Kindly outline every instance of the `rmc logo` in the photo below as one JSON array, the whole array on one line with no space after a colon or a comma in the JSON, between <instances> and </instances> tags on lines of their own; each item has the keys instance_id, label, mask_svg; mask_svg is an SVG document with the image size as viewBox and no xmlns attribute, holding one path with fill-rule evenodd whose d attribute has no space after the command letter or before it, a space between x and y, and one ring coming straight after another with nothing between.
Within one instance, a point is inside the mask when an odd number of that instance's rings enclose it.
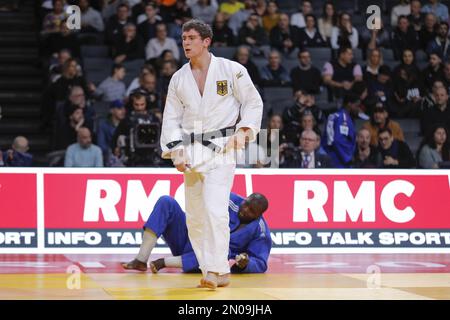
<instances>
[{"instance_id":1,"label":"rmc logo","mask_svg":"<svg viewBox=\"0 0 450 320\"><path fill-rule=\"evenodd\" d=\"M67 7L66 12L68 16L66 21L66 25L69 30L80 30L81 28L81 11L79 6L75 5L71 5Z\"/></svg>"}]
</instances>

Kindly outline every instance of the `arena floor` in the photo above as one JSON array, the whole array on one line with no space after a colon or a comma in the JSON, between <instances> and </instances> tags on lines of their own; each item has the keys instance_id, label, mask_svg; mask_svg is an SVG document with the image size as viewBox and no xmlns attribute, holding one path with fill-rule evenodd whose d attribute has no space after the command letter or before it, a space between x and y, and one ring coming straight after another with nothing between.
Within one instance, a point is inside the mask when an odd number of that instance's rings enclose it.
<instances>
[{"instance_id":1,"label":"arena floor","mask_svg":"<svg viewBox=\"0 0 450 320\"><path fill-rule=\"evenodd\" d=\"M269 271L265 274L233 275L231 286L214 291L196 288L200 278L200 274L183 274L176 270L165 269L158 274L123 271L120 265L120 261L127 261L134 257L129 255L26 255L1 254L0 259L0 299L145 299L180 300L215 299L219 300L248 299L266 300L271 299L437 299L450 299L450 254L276 254L272 254L269 263ZM154 255L150 258L157 258L163 255Z\"/></svg>"}]
</instances>

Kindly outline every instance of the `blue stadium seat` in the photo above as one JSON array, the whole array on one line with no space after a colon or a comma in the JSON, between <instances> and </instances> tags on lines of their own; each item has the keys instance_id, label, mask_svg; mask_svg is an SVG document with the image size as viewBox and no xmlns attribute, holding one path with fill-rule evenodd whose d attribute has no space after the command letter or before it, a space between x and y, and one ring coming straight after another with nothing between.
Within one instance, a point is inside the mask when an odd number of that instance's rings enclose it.
<instances>
[{"instance_id":1,"label":"blue stadium seat","mask_svg":"<svg viewBox=\"0 0 450 320\"><path fill-rule=\"evenodd\" d=\"M99 46L95 45L97 46L81 46L81 56L84 58L89 57L93 57L104 58L109 57L109 47L100 45Z\"/></svg>"},{"instance_id":2,"label":"blue stadium seat","mask_svg":"<svg viewBox=\"0 0 450 320\"><path fill-rule=\"evenodd\" d=\"M111 72L109 67L108 69L101 70L103 69L95 70L86 70L86 79L88 82L92 82L96 85L97 85L103 81L105 79L111 75Z\"/></svg>"},{"instance_id":3,"label":"blue stadium seat","mask_svg":"<svg viewBox=\"0 0 450 320\"><path fill-rule=\"evenodd\" d=\"M84 69L85 71L92 70L108 70L108 74L109 72L110 74L113 63L113 60L109 58L84 58L83 61Z\"/></svg>"},{"instance_id":4,"label":"blue stadium seat","mask_svg":"<svg viewBox=\"0 0 450 320\"><path fill-rule=\"evenodd\" d=\"M392 49L382 48L381 47L381 51L383 56L383 60L386 61L393 61L395 60L394 53Z\"/></svg>"},{"instance_id":5,"label":"blue stadium seat","mask_svg":"<svg viewBox=\"0 0 450 320\"><path fill-rule=\"evenodd\" d=\"M267 101L272 102L276 102L286 100L292 100L293 95L292 88L290 87L265 87L264 90L264 100Z\"/></svg>"},{"instance_id":6,"label":"blue stadium seat","mask_svg":"<svg viewBox=\"0 0 450 320\"><path fill-rule=\"evenodd\" d=\"M288 72L289 74L291 70L299 65L298 59L284 59L283 61L282 59L282 64L286 69Z\"/></svg>"},{"instance_id":7,"label":"blue stadium seat","mask_svg":"<svg viewBox=\"0 0 450 320\"><path fill-rule=\"evenodd\" d=\"M96 116L99 118L103 118L108 116L109 114L109 110L110 102L99 101L95 101L93 107L96 113Z\"/></svg>"},{"instance_id":8,"label":"blue stadium seat","mask_svg":"<svg viewBox=\"0 0 450 320\"><path fill-rule=\"evenodd\" d=\"M138 59L130 61L125 61L123 64L126 69L127 73L131 72L135 72L137 71L139 72L143 65L144 65L145 61L144 59Z\"/></svg>"},{"instance_id":9,"label":"blue stadium seat","mask_svg":"<svg viewBox=\"0 0 450 320\"><path fill-rule=\"evenodd\" d=\"M428 61L428 57L426 53L424 51L420 50L416 51L416 61L419 62L424 61Z\"/></svg>"}]
</instances>

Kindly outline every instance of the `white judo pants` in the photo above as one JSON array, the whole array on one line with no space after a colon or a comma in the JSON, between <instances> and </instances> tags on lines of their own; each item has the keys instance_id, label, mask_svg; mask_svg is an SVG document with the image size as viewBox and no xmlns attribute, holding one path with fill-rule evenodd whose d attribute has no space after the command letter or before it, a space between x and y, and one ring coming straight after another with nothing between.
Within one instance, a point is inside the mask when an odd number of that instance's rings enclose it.
<instances>
[{"instance_id":1,"label":"white judo pants","mask_svg":"<svg viewBox=\"0 0 450 320\"><path fill-rule=\"evenodd\" d=\"M223 164L205 172L201 172L189 171L184 173L186 221L187 225L189 238L199 263L199 266L204 276L209 272L215 272L221 274L226 274L230 272L228 259L230 235L229 222L229 198L234 178L235 164Z\"/></svg>"}]
</instances>

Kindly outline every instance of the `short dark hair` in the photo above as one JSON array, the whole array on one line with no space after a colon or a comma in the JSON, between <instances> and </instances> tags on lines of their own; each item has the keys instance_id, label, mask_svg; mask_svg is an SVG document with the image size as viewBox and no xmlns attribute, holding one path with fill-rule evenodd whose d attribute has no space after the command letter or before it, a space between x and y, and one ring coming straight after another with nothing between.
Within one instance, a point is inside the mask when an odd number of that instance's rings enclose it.
<instances>
[{"instance_id":1,"label":"short dark hair","mask_svg":"<svg viewBox=\"0 0 450 320\"><path fill-rule=\"evenodd\" d=\"M114 63L116 64L113 64L112 69L112 73L113 75L116 71L117 70L124 68L125 68L123 64L118 63Z\"/></svg>"},{"instance_id":2,"label":"short dark hair","mask_svg":"<svg viewBox=\"0 0 450 320\"><path fill-rule=\"evenodd\" d=\"M387 132L391 137L392 135L392 130L390 128L386 127L381 129L378 131L378 135L379 137L382 133Z\"/></svg>"},{"instance_id":3,"label":"short dark hair","mask_svg":"<svg viewBox=\"0 0 450 320\"><path fill-rule=\"evenodd\" d=\"M338 58L342 53L344 53L348 50L350 49L351 50L353 49L349 46L347 45L343 45L339 47L337 54Z\"/></svg>"},{"instance_id":4,"label":"short dark hair","mask_svg":"<svg viewBox=\"0 0 450 320\"><path fill-rule=\"evenodd\" d=\"M381 66L380 67L378 73L382 75L392 76L391 75L391 70L389 66L387 65L383 65Z\"/></svg>"},{"instance_id":5,"label":"short dark hair","mask_svg":"<svg viewBox=\"0 0 450 320\"><path fill-rule=\"evenodd\" d=\"M213 37L213 33L211 27L206 23L201 20L197 19L192 19L183 24L182 28L182 32L186 32L193 29L199 33L202 39L203 40L210 37L211 41Z\"/></svg>"}]
</instances>

